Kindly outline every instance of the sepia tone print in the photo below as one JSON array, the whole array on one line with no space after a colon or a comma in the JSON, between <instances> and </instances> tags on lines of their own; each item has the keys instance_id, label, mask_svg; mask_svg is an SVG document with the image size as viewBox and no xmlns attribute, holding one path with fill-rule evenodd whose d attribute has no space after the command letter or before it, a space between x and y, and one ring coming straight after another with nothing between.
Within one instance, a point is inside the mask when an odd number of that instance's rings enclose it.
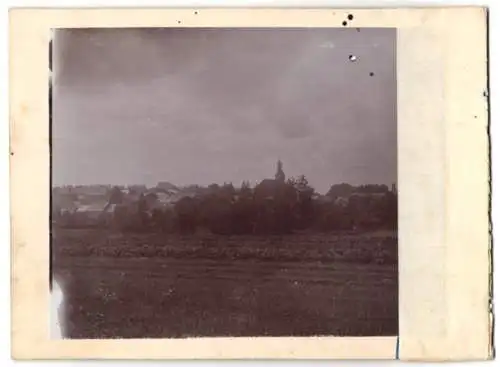
<instances>
[{"instance_id":1,"label":"sepia tone print","mask_svg":"<svg viewBox=\"0 0 500 367\"><path fill-rule=\"evenodd\" d=\"M145 28L141 29L60 29L55 31L52 45L51 110L52 165L51 226L51 272L65 296L60 318L64 338L167 338L220 336L388 336L398 334L398 305L396 29L299 28L295 29Z\"/></svg>"}]
</instances>

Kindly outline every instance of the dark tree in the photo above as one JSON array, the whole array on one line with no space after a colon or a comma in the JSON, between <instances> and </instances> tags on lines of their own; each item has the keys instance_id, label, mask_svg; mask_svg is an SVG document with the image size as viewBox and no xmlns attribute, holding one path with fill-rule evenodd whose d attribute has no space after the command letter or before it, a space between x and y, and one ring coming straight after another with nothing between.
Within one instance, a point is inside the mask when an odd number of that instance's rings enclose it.
<instances>
[{"instance_id":1,"label":"dark tree","mask_svg":"<svg viewBox=\"0 0 500 367\"><path fill-rule=\"evenodd\" d=\"M210 210L211 216L209 219L209 227L212 233L219 234L233 234L233 204L230 196L224 195L220 195L213 198L210 203Z\"/></svg>"},{"instance_id":2,"label":"dark tree","mask_svg":"<svg viewBox=\"0 0 500 367\"><path fill-rule=\"evenodd\" d=\"M149 226L149 221L148 206L146 198L143 194L140 194L137 207L138 207L138 215L140 226L143 230Z\"/></svg>"},{"instance_id":3,"label":"dark tree","mask_svg":"<svg viewBox=\"0 0 500 367\"><path fill-rule=\"evenodd\" d=\"M236 191L232 183L224 183L224 184L220 190L222 195L230 199L232 199L234 196L236 192Z\"/></svg>"},{"instance_id":4,"label":"dark tree","mask_svg":"<svg viewBox=\"0 0 500 367\"><path fill-rule=\"evenodd\" d=\"M288 185L292 186L295 190L297 194L297 197L295 205L293 209L294 210L295 226L298 229L304 229L310 226L314 219L314 205L312 197L315 191L310 185L305 175L301 175L296 178L292 178L288 180Z\"/></svg>"},{"instance_id":5,"label":"dark tree","mask_svg":"<svg viewBox=\"0 0 500 367\"><path fill-rule=\"evenodd\" d=\"M182 233L192 233L196 230L197 224L197 217L198 207L195 199L188 197L183 197L177 202L174 207L176 223L176 228Z\"/></svg>"},{"instance_id":6,"label":"dark tree","mask_svg":"<svg viewBox=\"0 0 500 367\"><path fill-rule=\"evenodd\" d=\"M109 203L112 204L122 204L123 202L123 194L121 190L116 186L112 188L110 192Z\"/></svg>"},{"instance_id":7,"label":"dark tree","mask_svg":"<svg viewBox=\"0 0 500 367\"><path fill-rule=\"evenodd\" d=\"M323 203L317 203L315 206L315 217L314 228L324 231L349 230L353 228L353 222L349 212L346 207L341 206L331 202L325 202Z\"/></svg>"},{"instance_id":8,"label":"dark tree","mask_svg":"<svg viewBox=\"0 0 500 367\"><path fill-rule=\"evenodd\" d=\"M219 185L214 183L215 184L210 184L208 187L208 189L209 193L210 193L214 194L218 192L220 188Z\"/></svg>"},{"instance_id":9,"label":"dark tree","mask_svg":"<svg viewBox=\"0 0 500 367\"><path fill-rule=\"evenodd\" d=\"M252 191L248 182L244 182L240 190L238 199L232 204L232 221L233 233L240 234L245 234L252 233L254 229L255 217L255 210L254 199L252 195Z\"/></svg>"},{"instance_id":10,"label":"dark tree","mask_svg":"<svg viewBox=\"0 0 500 367\"><path fill-rule=\"evenodd\" d=\"M331 186L331 187L326 195L332 198L343 197L348 197L354 192L355 188L352 186L346 183L342 183L340 184L336 184Z\"/></svg>"},{"instance_id":11,"label":"dark tree","mask_svg":"<svg viewBox=\"0 0 500 367\"><path fill-rule=\"evenodd\" d=\"M252 190L248 181L243 181L240 190L240 196L243 197L250 197L252 194Z\"/></svg>"},{"instance_id":12,"label":"dark tree","mask_svg":"<svg viewBox=\"0 0 500 367\"><path fill-rule=\"evenodd\" d=\"M152 212L151 220L151 224L155 230L159 231L163 231L164 223L164 217L163 212L160 208L155 208Z\"/></svg>"}]
</instances>

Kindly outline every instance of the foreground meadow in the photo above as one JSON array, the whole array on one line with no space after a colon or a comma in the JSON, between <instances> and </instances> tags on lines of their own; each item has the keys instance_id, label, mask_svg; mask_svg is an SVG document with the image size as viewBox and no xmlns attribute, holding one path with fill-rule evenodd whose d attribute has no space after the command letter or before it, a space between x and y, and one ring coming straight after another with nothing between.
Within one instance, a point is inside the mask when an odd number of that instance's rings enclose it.
<instances>
[{"instance_id":1,"label":"foreground meadow","mask_svg":"<svg viewBox=\"0 0 500 367\"><path fill-rule=\"evenodd\" d=\"M396 335L398 328L397 235L393 232L326 234L307 233L279 236L219 236L210 234L182 235L120 233L102 230L53 229L52 258L55 275L62 280L66 299L67 332L71 338L112 338L216 336L287 336L338 335L351 336Z\"/></svg>"}]
</instances>

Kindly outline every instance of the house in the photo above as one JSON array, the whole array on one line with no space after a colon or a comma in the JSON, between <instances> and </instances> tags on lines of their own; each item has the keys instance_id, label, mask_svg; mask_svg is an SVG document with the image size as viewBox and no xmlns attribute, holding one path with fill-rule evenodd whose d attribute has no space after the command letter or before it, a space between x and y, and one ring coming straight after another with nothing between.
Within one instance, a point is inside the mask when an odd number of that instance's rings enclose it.
<instances>
[{"instance_id":1,"label":"house","mask_svg":"<svg viewBox=\"0 0 500 367\"><path fill-rule=\"evenodd\" d=\"M351 200L379 200L384 199L387 195L387 193L378 192L374 193L355 192L350 195L348 199Z\"/></svg>"},{"instance_id":2,"label":"house","mask_svg":"<svg viewBox=\"0 0 500 367\"><path fill-rule=\"evenodd\" d=\"M77 207L78 203L74 199L73 195L60 194L56 194L51 196L51 210L52 220L56 223L60 223L63 217L71 214Z\"/></svg>"},{"instance_id":3,"label":"house","mask_svg":"<svg viewBox=\"0 0 500 367\"><path fill-rule=\"evenodd\" d=\"M156 187L149 190L148 190L147 194L154 193L156 196L158 201L164 205L172 204L180 194L180 190L176 188L177 189L164 189Z\"/></svg>"},{"instance_id":4,"label":"house","mask_svg":"<svg viewBox=\"0 0 500 367\"><path fill-rule=\"evenodd\" d=\"M179 189L174 185L170 183L165 181L161 181L160 183L159 181L156 187L160 189L162 189L168 191L168 190L179 191Z\"/></svg>"},{"instance_id":5,"label":"house","mask_svg":"<svg viewBox=\"0 0 500 367\"><path fill-rule=\"evenodd\" d=\"M165 205L169 204L173 195L173 193L162 192L158 192L156 193L158 202Z\"/></svg>"},{"instance_id":6,"label":"house","mask_svg":"<svg viewBox=\"0 0 500 367\"><path fill-rule=\"evenodd\" d=\"M79 185L70 188L70 192L78 195L93 196L103 196L107 194L109 190L109 186L105 185Z\"/></svg>"},{"instance_id":7,"label":"house","mask_svg":"<svg viewBox=\"0 0 500 367\"><path fill-rule=\"evenodd\" d=\"M349 198L343 197L337 197L334 201L335 205L342 207L347 207L349 203ZM332 200L328 201L331 202L331 201Z\"/></svg>"},{"instance_id":8,"label":"house","mask_svg":"<svg viewBox=\"0 0 500 367\"><path fill-rule=\"evenodd\" d=\"M313 201L324 204L335 202L335 200L331 197L327 195L318 194L317 192L313 193L311 197Z\"/></svg>"},{"instance_id":9,"label":"house","mask_svg":"<svg viewBox=\"0 0 500 367\"><path fill-rule=\"evenodd\" d=\"M70 195L53 195L51 199L52 199L52 206L54 209L61 210L72 210L76 208L76 206L74 198Z\"/></svg>"},{"instance_id":10,"label":"house","mask_svg":"<svg viewBox=\"0 0 500 367\"><path fill-rule=\"evenodd\" d=\"M74 225L79 226L97 226L105 223L107 214L105 210L108 208L108 204L94 204L90 205L84 205L80 206L74 210L71 214L71 221Z\"/></svg>"},{"instance_id":11,"label":"house","mask_svg":"<svg viewBox=\"0 0 500 367\"><path fill-rule=\"evenodd\" d=\"M141 185L135 184L137 185L129 185L127 188L129 192L141 193L145 193L147 192L147 188L146 185Z\"/></svg>"},{"instance_id":12,"label":"house","mask_svg":"<svg viewBox=\"0 0 500 367\"><path fill-rule=\"evenodd\" d=\"M157 206L164 208L171 207L179 200L183 197L179 192L178 192L168 191L170 192L161 192L157 193Z\"/></svg>"}]
</instances>

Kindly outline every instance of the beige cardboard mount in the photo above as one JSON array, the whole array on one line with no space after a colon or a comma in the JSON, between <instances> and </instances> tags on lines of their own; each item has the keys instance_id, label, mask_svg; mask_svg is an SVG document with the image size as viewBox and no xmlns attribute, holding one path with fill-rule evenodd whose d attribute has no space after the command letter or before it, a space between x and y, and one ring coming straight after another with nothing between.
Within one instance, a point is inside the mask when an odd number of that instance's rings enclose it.
<instances>
[{"instance_id":1,"label":"beige cardboard mount","mask_svg":"<svg viewBox=\"0 0 500 367\"><path fill-rule=\"evenodd\" d=\"M49 340L49 181L48 74L48 42L51 29L61 27L189 27L206 26L229 27L340 27L348 13L354 16L348 27L393 27L398 29L397 77L398 99L399 295L399 358L403 360L478 360L491 358L489 299L489 150L487 130L487 34L486 8L463 8L399 9L54 9L15 9L10 11L10 82L12 263L12 354L15 359L102 358L138 359L197 358L318 358L395 359L397 346L397 337L217 338L138 340Z\"/></svg>"}]
</instances>

